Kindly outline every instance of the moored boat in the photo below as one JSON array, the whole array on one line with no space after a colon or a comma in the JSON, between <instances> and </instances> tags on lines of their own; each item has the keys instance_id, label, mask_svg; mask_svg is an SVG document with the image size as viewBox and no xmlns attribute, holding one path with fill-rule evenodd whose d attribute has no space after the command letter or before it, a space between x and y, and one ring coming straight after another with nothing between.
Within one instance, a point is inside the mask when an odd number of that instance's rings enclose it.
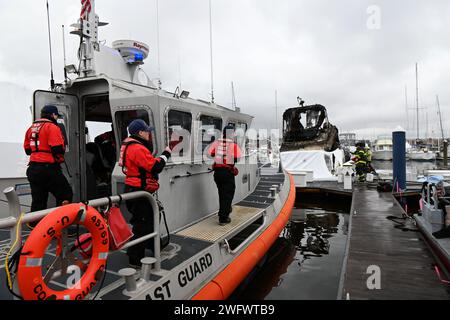
<instances>
[{"instance_id":1,"label":"moored boat","mask_svg":"<svg viewBox=\"0 0 450 320\"><path fill-rule=\"evenodd\" d=\"M439 204L438 193L439 193L438 189L443 187L443 177L435 176L430 176L427 181L422 190L422 196L420 200L421 213L414 215L416 223L432 253L433 253L438 263L435 269L440 277L440 270L445 275L446 279L449 279L450 273L450 231L446 232L446 236L436 236L440 233L449 228L449 221L446 222L446 216L443 210ZM448 192L448 187L443 189Z\"/></svg>"},{"instance_id":2,"label":"moored boat","mask_svg":"<svg viewBox=\"0 0 450 320\"><path fill-rule=\"evenodd\" d=\"M393 145L392 138L387 136L382 136L378 137L375 143L373 152L372 153L372 159L374 160L389 161L393 159Z\"/></svg>"},{"instance_id":3,"label":"moored boat","mask_svg":"<svg viewBox=\"0 0 450 320\"><path fill-rule=\"evenodd\" d=\"M265 254L289 220L295 197L295 189L288 172L259 167L256 154L249 153L250 147L246 136L252 124L252 116L210 102L189 98L189 92L177 88L174 92L165 91L150 81L141 67L149 52L149 47L140 41L128 40L115 41L110 48L98 40L98 28L105 25L95 13L95 0L90 0L88 8L83 5L83 13L73 32L80 37L79 68L73 65L65 69L75 71L76 78L53 86L50 91L37 89L33 96L33 119L38 118L43 107L48 104L55 105L62 116L59 122L69 147L65 155L66 165L62 168L73 189L75 205L34 212L21 216L14 188L6 189L11 210L9 215L2 215L0 221L1 243L10 243L7 258L18 265L18 275L13 274L11 290L26 299L88 299L97 298L106 300L227 298ZM97 249L95 241L91 258L87 259L79 249L76 239L68 234L68 227L82 224L85 212L101 226L107 225L100 217L101 211L113 204L119 205L125 217L131 218L122 200L145 199L151 203L154 211L154 232L126 244L119 250ZM181 137L178 149L159 177L160 190L154 195L144 191L124 193L124 175L117 162L122 141L126 138L128 124L136 117L153 126L152 143L154 154L160 154L176 133ZM217 224L218 197L211 170L211 162L205 151L210 143L219 137L223 128L229 125L236 127L237 141L246 154L237 165L236 189L230 223L224 226ZM141 269L130 268L124 249L150 239L154 244L154 252L148 251ZM51 236L49 247L38 256L15 255L17 244ZM108 150L90 139L89 134L99 127L111 130L116 144L114 150ZM20 225L43 218L32 232L20 232ZM5 287L0 292L0 299L12 299L13 295ZM77 232L92 231L83 224ZM48 206L53 208L54 202L50 198ZM92 267L93 259L101 264ZM101 233L103 241L111 240ZM62 213L65 220L57 218Z\"/></svg>"},{"instance_id":4,"label":"moored boat","mask_svg":"<svg viewBox=\"0 0 450 320\"><path fill-rule=\"evenodd\" d=\"M344 151L340 147L338 129L329 122L326 108L321 105L304 106L304 101L298 98L299 106L294 108L287 109L283 115L283 137L280 152L280 157L283 167L289 172L296 175L305 172L311 176L308 181L316 180L327 181L337 180L336 172L338 167L342 166L345 160Z\"/></svg>"}]
</instances>

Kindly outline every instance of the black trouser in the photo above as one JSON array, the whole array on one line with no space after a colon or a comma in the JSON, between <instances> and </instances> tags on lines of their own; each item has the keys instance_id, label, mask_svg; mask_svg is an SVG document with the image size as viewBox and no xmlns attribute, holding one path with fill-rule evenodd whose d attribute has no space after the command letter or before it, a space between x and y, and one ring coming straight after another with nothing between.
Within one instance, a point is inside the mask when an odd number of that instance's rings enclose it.
<instances>
[{"instance_id":1,"label":"black trouser","mask_svg":"<svg viewBox=\"0 0 450 320\"><path fill-rule=\"evenodd\" d=\"M31 212L47 209L48 196L49 192L56 198L56 205L59 206L65 201L72 202L73 193L72 188L63 174L60 165L58 164L31 163L28 168L26 173L30 184L32 195L32 199Z\"/></svg>"},{"instance_id":2,"label":"black trouser","mask_svg":"<svg viewBox=\"0 0 450 320\"><path fill-rule=\"evenodd\" d=\"M231 170L226 168L216 168L214 174L214 180L217 186L219 195L219 202L220 206L218 215L220 219L224 219L228 218L233 208L231 207L234 196L235 190L235 177Z\"/></svg>"},{"instance_id":3,"label":"black trouser","mask_svg":"<svg viewBox=\"0 0 450 320\"><path fill-rule=\"evenodd\" d=\"M363 163L356 163L355 170L356 168L356 173L358 177L359 181L365 181L367 172L368 171L367 164Z\"/></svg>"},{"instance_id":4,"label":"black trouser","mask_svg":"<svg viewBox=\"0 0 450 320\"><path fill-rule=\"evenodd\" d=\"M137 198L139 199L127 200L126 203L127 208L133 217L129 220L133 227L132 231L134 235L132 240L142 237L153 232L154 230L154 215L152 207L149 201L145 198ZM140 260L145 257L145 249L146 247L154 252L154 239L149 239L149 240L138 244L128 248L127 253L129 257L129 264L140 265ZM139 191L143 189L126 185L125 189L125 193Z\"/></svg>"}]
</instances>

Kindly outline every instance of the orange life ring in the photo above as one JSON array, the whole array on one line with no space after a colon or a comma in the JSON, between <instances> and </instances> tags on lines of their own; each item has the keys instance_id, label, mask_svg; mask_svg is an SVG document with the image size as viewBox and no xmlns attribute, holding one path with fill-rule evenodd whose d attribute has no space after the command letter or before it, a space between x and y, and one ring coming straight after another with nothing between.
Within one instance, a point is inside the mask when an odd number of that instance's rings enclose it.
<instances>
[{"instance_id":1,"label":"orange life ring","mask_svg":"<svg viewBox=\"0 0 450 320\"><path fill-rule=\"evenodd\" d=\"M97 210L81 203L63 206L58 208L42 219L29 236L23 248L19 263L17 279L20 291L25 300L45 300L49 299L68 300L81 300L88 294L100 279L106 265L106 261L109 249L109 241L107 225L102 216ZM92 235L92 256L88 266L81 278L72 287L62 291L57 291L47 286L44 280L42 272L42 262L46 251L52 239L58 239L62 230L72 224L79 224L84 226Z\"/></svg>"}]
</instances>

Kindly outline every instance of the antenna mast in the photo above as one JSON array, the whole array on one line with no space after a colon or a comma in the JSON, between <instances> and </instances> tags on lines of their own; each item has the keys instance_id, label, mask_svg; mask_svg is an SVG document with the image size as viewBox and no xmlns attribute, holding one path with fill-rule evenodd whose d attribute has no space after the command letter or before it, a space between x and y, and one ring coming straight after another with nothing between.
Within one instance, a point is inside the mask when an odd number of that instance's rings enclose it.
<instances>
[{"instance_id":1,"label":"antenna mast","mask_svg":"<svg viewBox=\"0 0 450 320\"><path fill-rule=\"evenodd\" d=\"M213 40L212 21L212 9L211 0L209 0L209 12L210 32L210 53L211 73L211 102L214 103L214 87L213 80L214 82L213 73Z\"/></svg>"},{"instance_id":2,"label":"antenna mast","mask_svg":"<svg viewBox=\"0 0 450 320\"><path fill-rule=\"evenodd\" d=\"M100 23L98 15L95 14L95 0L81 0L81 13L77 23L70 25L76 29L69 33L77 35L80 37L79 57L79 68L78 72L80 77L96 76L95 61L95 51L100 51L100 44L98 40L98 27L107 25L109 23L101 22Z\"/></svg>"},{"instance_id":3,"label":"antenna mast","mask_svg":"<svg viewBox=\"0 0 450 320\"><path fill-rule=\"evenodd\" d=\"M178 86L181 88L182 88L181 71L181 60L180 47L179 45L178 52L178 67L177 65L178 73L178 82L179 82Z\"/></svg>"},{"instance_id":4,"label":"antenna mast","mask_svg":"<svg viewBox=\"0 0 450 320\"><path fill-rule=\"evenodd\" d=\"M67 78L67 73L66 68L65 68L67 64L66 61L66 54L65 37L65 29L64 25L62 25L62 29L63 43L63 47L64 69L64 78L67 82L68 76Z\"/></svg>"},{"instance_id":5,"label":"antenna mast","mask_svg":"<svg viewBox=\"0 0 450 320\"><path fill-rule=\"evenodd\" d=\"M231 82L232 94L232 106L235 111L237 107L235 93L234 84L235 83Z\"/></svg>"},{"instance_id":6,"label":"antenna mast","mask_svg":"<svg viewBox=\"0 0 450 320\"><path fill-rule=\"evenodd\" d=\"M46 2L48 26L48 30L49 46L50 59L51 77L50 82L51 90L53 91L55 87L54 77L53 73L53 69L52 50L51 35L50 20L49 7L48 0Z\"/></svg>"},{"instance_id":7,"label":"antenna mast","mask_svg":"<svg viewBox=\"0 0 450 320\"><path fill-rule=\"evenodd\" d=\"M159 0L156 0L156 14L157 32L157 51L158 69L158 89L161 89L161 83L162 85L161 77L160 58L160 37L159 18Z\"/></svg>"}]
</instances>

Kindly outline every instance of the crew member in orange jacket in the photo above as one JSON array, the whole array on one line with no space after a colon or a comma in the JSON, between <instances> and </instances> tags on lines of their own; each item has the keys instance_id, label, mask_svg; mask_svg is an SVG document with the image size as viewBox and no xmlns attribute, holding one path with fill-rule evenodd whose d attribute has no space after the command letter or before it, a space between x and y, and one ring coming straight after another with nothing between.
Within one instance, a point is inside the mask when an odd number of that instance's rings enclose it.
<instances>
[{"instance_id":1,"label":"crew member in orange jacket","mask_svg":"<svg viewBox=\"0 0 450 320\"><path fill-rule=\"evenodd\" d=\"M31 212L47 209L48 194L50 191L56 199L56 206L71 203L73 195L71 187L63 173L60 164L64 162L65 146L64 138L60 128L57 123L59 115L57 107L53 105L45 105L41 111L41 119L36 120L27 131L24 140L24 149L26 154L30 156L30 160L27 172L27 177L30 183L32 198Z\"/></svg>"},{"instance_id":2,"label":"crew member in orange jacket","mask_svg":"<svg viewBox=\"0 0 450 320\"><path fill-rule=\"evenodd\" d=\"M129 137L125 139L121 146L119 164L126 176L125 183L125 192L146 191L153 193L159 189L158 175L163 169L171 155L172 149L176 143L165 149L159 157L152 156L151 132L152 128L147 125L146 122L140 119L136 119L131 122L128 127ZM133 230L134 236L132 240L139 238L153 232L154 226L152 205L147 200L140 198L126 201L127 208L132 216L130 222L133 226ZM138 244L129 248L127 252L130 266L141 266L141 259L145 257L145 247L153 250L154 246L153 238L148 241Z\"/></svg>"},{"instance_id":3,"label":"crew member in orange jacket","mask_svg":"<svg viewBox=\"0 0 450 320\"><path fill-rule=\"evenodd\" d=\"M208 151L209 155L214 158L213 171L214 169L214 180L217 186L219 195L219 224L224 225L231 222L230 214L232 211L232 203L235 191L235 177L238 173L238 170L235 166L235 164L241 156L241 151L238 145L233 142L234 134L234 127L229 125L223 129L223 138L217 140L211 145Z\"/></svg>"}]
</instances>

